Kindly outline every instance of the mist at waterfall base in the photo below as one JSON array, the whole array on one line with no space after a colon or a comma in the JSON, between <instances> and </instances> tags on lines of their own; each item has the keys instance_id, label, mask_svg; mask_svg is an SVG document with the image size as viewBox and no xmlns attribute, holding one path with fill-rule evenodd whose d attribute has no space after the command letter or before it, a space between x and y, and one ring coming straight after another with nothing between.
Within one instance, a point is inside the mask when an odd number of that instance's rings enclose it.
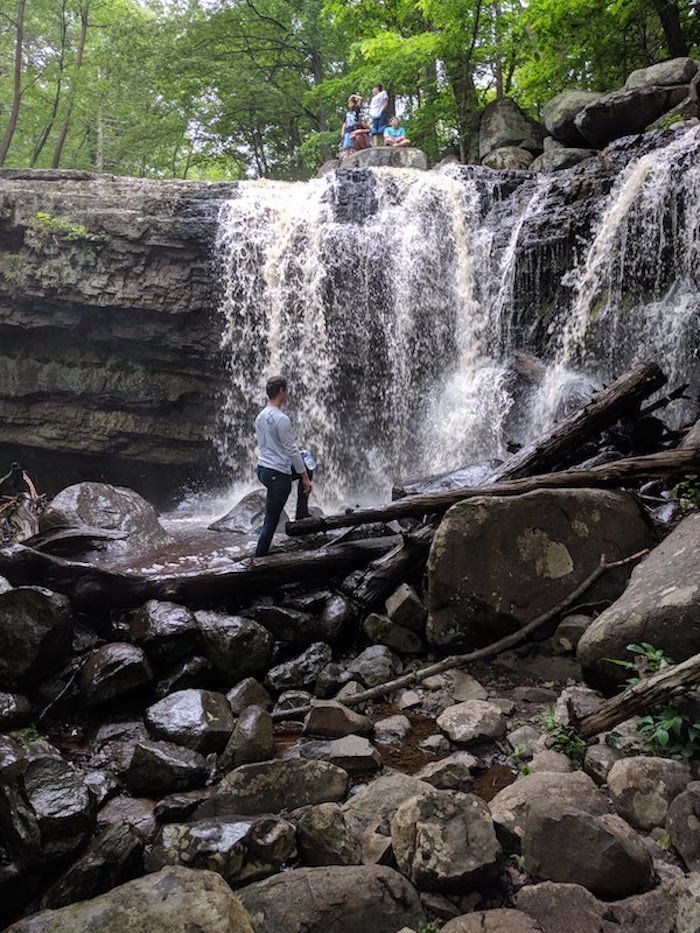
<instances>
[{"instance_id":1,"label":"mist at waterfall base","mask_svg":"<svg viewBox=\"0 0 700 933\"><path fill-rule=\"evenodd\" d=\"M689 381L696 370L700 308L700 128L677 134L668 145L632 160L615 181L589 231L563 239L555 228L554 194L560 194L567 174L496 173L479 167L454 165L430 172L384 169L340 171L308 183L245 182L221 210L217 247L222 288L223 348L229 360L230 381L215 442L233 487L205 508L222 515L240 494L256 485L252 421L265 400L264 383L270 374L283 371L291 381L290 411L300 443L312 449L319 465L316 500L327 507L389 499L391 483L507 456L507 443L527 443L640 358L658 360L672 382Z\"/></svg>"}]
</instances>

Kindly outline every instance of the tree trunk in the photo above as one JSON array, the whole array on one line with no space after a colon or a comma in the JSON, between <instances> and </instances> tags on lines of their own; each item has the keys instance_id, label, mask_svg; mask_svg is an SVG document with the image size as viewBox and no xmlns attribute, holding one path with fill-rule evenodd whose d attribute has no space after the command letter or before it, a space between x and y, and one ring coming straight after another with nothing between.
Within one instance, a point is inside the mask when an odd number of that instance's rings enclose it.
<instances>
[{"instance_id":1,"label":"tree trunk","mask_svg":"<svg viewBox=\"0 0 700 933\"><path fill-rule=\"evenodd\" d=\"M65 115L60 129L52 161L52 168L59 168L69 128L75 101L77 96L79 75L82 66L89 22L89 2L80 8L81 28L72 83L69 92Z\"/></svg>"},{"instance_id":2,"label":"tree trunk","mask_svg":"<svg viewBox=\"0 0 700 933\"><path fill-rule=\"evenodd\" d=\"M14 69L13 98L11 110L7 126L0 144L0 166L4 165L5 160L13 138L17 125L20 109L22 89L22 57L24 34L24 26L25 0L18 0L17 13L15 46Z\"/></svg>"},{"instance_id":3,"label":"tree trunk","mask_svg":"<svg viewBox=\"0 0 700 933\"><path fill-rule=\"evenodd\" d=\"M685 57L689 55L689 45L684 36L678 7L673 0L651 0L661 23L669 53L672 58Z\"/></svg>"},{"instance_id":4,"label":"tree trunk","mask_svg":"<svg viewBox=\"0 0 700 933\"><path fill-rule=\"evenodd\" d=\"M53 127L58 113L62 91L65 62L65 55L67 28L66 21L66 0L62 0L61 9L61 25L60 52L58 66L58 75L56 81L56 89L48 122L42 131L33 152L29 167L35 166L45 146Z\"/></svg>"}]
</instances>

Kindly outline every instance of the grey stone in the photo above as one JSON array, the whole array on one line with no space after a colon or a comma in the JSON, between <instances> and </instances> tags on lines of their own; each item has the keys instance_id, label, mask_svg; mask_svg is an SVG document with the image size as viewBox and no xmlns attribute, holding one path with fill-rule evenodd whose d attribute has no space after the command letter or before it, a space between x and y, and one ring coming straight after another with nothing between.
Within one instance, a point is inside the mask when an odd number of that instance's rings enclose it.
<instances>
[{"instance_id":1,"label":"grey stone","mask_svg":"<svg viewBox=\"0 0 700 933\"><path fill-rule=\"evenodd\" d=\"M485 700L489 697L486 689L472 676L463 671L457 670L451 672L452 685L448 690L455 703L464 702L470 700Z\"/></svg>"},{"instance_id":2,"label":"grey stone","mask_svg":"<svg viewBox=\"0 0 700 933\"><path fill-rule=\"evenodd\" d=\"M426 919L416 891L407 879L392 869L384 866L328 866L297 869L248 886L237 893L255 925L256 933L298 933L301 929L313 933L356 933L370 930L374 933L393 933L405 926L416 928Z\"/></svg>"},{"instance_id":3,"label":"grey stone","mask_svg":"<svg viewBox=\"0 0 700 933\"><path fill-rule=\"evenodd\" d=\"M66 598L41 587L15 587L0 593L0 686L4 689L20 686L24 683L32 684L63 665L69 656L72 640L70 607Z\"/></svg>"},{"instance_id":4,"label":"grey stone","mask_svg":"<svg viewBox=\"0 0 700 933\"><path fill-rule=\"evenodd\" d=\"M478 767L478 760L468 752L458 751L439 761L428 763L416 774L417 778L430 784L437 789L454 790L468 793L472 788L474 780L472 771Z\"/></svg>"},{"instance_id":5,"label":"grey stone","mask_svg":"<svg viewBox=\"0 0 700 933\"><path fill-rule=\"evenodd\" d=\"M131 762L125 776L126 786L136 794L146 794L161 795L177 791L184 791L202 786L206 782L207 770L205 759L195 751L167 742L142 740L135 746Z\"/></svg>"},{"instance_id":6,"label":"grey stone","mask_svg":"<svg viewBox=\"0 0 700 933\"><path fill-rule=\"evenodd\" d=\"M274 748L273 722L269 712L258 706L250 706L243 710L238 719L221 758L221 766L228 770L244 764L265 760L272 757Z\"/></svg>"},{"instance_id":7,"label":"grey stone","mask_svg":"<svg viewBox=\"0 0 700 933\"><path fill-rule=\"evenodd\" d=\"M687 788L672 800L667 812L665 825L673 846L680 855L690 871L700 871L700 781L695 781L688 784Z\"/></svg>"},{"instance_id":8,"label":"grey stone","mask_svg":"<svg viewBox=\"0 0 700 933\"><path fill-rule=\"evenodd\" d=\"M442 928L443 933L542 933L542 929L537 922L519 910L506 908L497 908L486 911L478 911L455 918L449 921Z\"/></svg>"},{"instance_id":9,"label":"grey stone","mask_svg":"<svg viewBox=\"0 0 700 933\"><path fill-rule=\"evenodd\" d=\"M316 680L314 688L315 697L324 698L330 698L335 696L341 687L352 681L352 675L340 664L336 662L329 662L319 673Z\"/></svg>"},{"instance_id":10,"label":"grey stone","mask_svg":"<svg viewBox=\"0 0 700 933\"><path fill-rule=\"evenodd\" d=\"M613 764L608 774L608 792L618 813L634 827L643 831L648 831L655 827L664 825L669 805L673 799L683 792L690 781L690 770L687 764L667 759L645 756L620 759Z\"/></svg>"},{"instance_id":11,"label":"grey stone","mask_svg":"<svg viewBox=\"0 0 700 933\"><path fill-rule=\"evenodd\" d=\"M300 655L293 659L270 669L265 680L266 686L277 693L292 688L301 689L314 686L317 678L322 669L331 661L332 653L330 647L324 643L318 642L313 644Z\"/></svg>"},{"instance_id":12,"label":"grey stone","mask_svg":"<svg viewBox=\"0 0 700 933\"><path fill-rule=\"evenodd\" d=\"M360 864L362 853L359 841L349 828L341 807L335 803L324 803L312 807L302 816L297 825L297 836L299 853L304 863L309 866L330 865L351 865Z\"/></svg>"},{"instance_id":13,"label":"grey stone","mask_svg":"<svg viewBox=\"0 0 700 933\"><path fill-rule=\"evenodd\" d=\"M540 150L545 133L542 127L523 112L511 98L502 98L489 103L483 110L479 127L479 157L483 164L485 158L499 148L508 147L521 147L525 142L532 148L533 140Z\"/></svg>"},{"instance_id":14,"label":"grey stone","mask_svg":"<svg viewBox=\"0 0 700 933\"><path fill-rule=\"evenodd\" d=\"M93 651L82 668L80 674L80 691L83 701L89 705L97 705L129 693L150 682L154 676L145 654L141 648L123 643L109 643Z\"/></svg>"},{"instance_id":15,"label":"grey stone","mask_svg":"<svg viewBox=\"0 0 700 933\"><path fill-rule=\"evenodd\" d=\"M0 830L6 855L21 870L38 865L46 860L38 819L19 781L13 781L9 783L0 783Z\"/></svg>"},{"instance_id":16,"label":"grey stone","mask_svg":"<svg viewBox=\"0 0 700 933\"><path fill-rule=\"evenodd\" d=\"M373 612L365 620L363 624L363 630L368 640L374 644L384 645L391 649L399 654L419 654L425 651L425 643L415 632L396 623L387 617Z\"/></svg>"},{"instance_id":17,"label":"grey stone","mask_svg":"<svg viewBox=\"0 0 700 933\"><path fill-rule=\"evenodd\" d=\"M29 762L23 776L27 799L34 812L41 835L42 850L46 858L56 858L74 851L90 837L95 827L95 803L80 774L60 758L42 757Z\"/></svg>"},{"instance_id":18,"label":"grey stone","mask_svg":"<svg viewBox=\"0 0 700 933\"><path fill-rule=\"evenodd\" d=\"M514 750L517 748L522 750L526 756L533 756L536 744L542 736L541 732L533 726L526 724L514 730L507 735L507 741Z\"/></svg>"},{"instance_id":19,"label":"grey stone","mask_svg":"<svg viewBox=\"0 0 700 933\"><path fill-rule=\"evenodd\" d=\"M668 86L689 84L698 70L698 63L689 57L679 57L644 68L638 69L630 73L623 88L627 90L642 87Z\"/></svg>"},{"instance_id":20,"label":"grey stone","mask_svg":"<svg viewBox=\"0 0 700 933\"><path fill-rule=\"evenodd\" d=\"M603 702L603 697L596 691L582 685L573 685L564 689L559 696L554 707L554 716L561 723L568 725L573 721L577 721L597 711Z\"/></svg>"},{"instance_id":21,"label":"grey stone","mask_svg":"<svg viewBox=\"0 0 700 933\"><path fill-rule=\"evenodd\" d=\"M337 701L315 701L305 719L303 732L307 735L314 735L335 738L353 734L360 735L371 735L373 727L371 720L367 717L356 712Z\"/></svg>"},{"instance_id":22,"label":"grey stone","mask_svg":"<svg viewBox=\"0 0 700 933\"><path fill-rule=\"evenodd\" d=\"M516 687L513 691L513 696L516 701L535 704L551 704L557 699L557 693L553 690L549 688L539 687Z\"/></svg>"},{"instance_id":23,"label":"grey stone","mask_svg":"<svg viewBox=\"0 0 700 933\"><path fill-rule=\"evenodd\" d=\"M12 693L0 692L0 731L11 729L26 723L31 716L32 710L29 700L23 695Z\"/></svg>"},{"instance_id":24,"label":"grey stone","mask_svg":"<svg viewBox=\"0 0 700 933\"><path fill-rule=\"evenodd\" d=\"M595 150L588 148L558 148L541 154L529 164L529 171L541 173L549 173L570 168L588 159L592 158L597 154Z\"/></svg>"},{"instance_id":25,"label":"grey stone","mask_svg":"<svg viewBox=\"0 0 700 933\"><path fill-rule=\"evenodd\" d=\"M281 693L272 712L276 714L284 711L302 707L309 706L314 702L314 696L307 691L294 689L292 690L287 690Z\"/></svg>"},{"instance_id":26,"label":"grey stone","mask_svg":"<svg viewBox=\"0 0 700 933\"><path fill-rule=\"evenodd\" d=\"M374 147L364 150L353 152L340 163L339 171L355 168L369 168L380 167L403 168L418 170L428 170L428 164L427 155L421 150L413 147Z\"/></svg>"},{"instance_id":27,"label":"grey stone","mask_svg":"<svg viewBox=\"0 0 700 933\"><path fill-rule=\"evenodd\" d=\"M528 170L534 159L533 153L523 148L512 146L500 147L495 149L482 159L482 165L498 171L511 171Z\"/></svg>"},{"instance_id":28,"label":"grey stone","mask_svg":"<svg viewBox=\"0 0 700 933\"><path fill-rule=\"evenodd\" d=\"M255 678L250 677L245 679L233 687L226 695L232 711L235 716L241 713L243 709L252 705L259 706L267 710L271 709L273 705L273 701L269 694L262 685Z\"/></svg>"},{"instance_id":29,"label":"grey stone","mask_svg":"<svg viewBox=\"0 0 700 933\"><path fill-rule=\"evenodd\" d=\"M183 605L151 599L129 618L129 631L131 639L135 644L144 649L151 660L163 663L170 663L193 654L199 639L199 630L193 613Z\"/></svg>"},{"instance_id":30,"label":"grey stone","mask_svg":"<svg viewBox=\"0 0 700 933\"><path fill-rule=\"evenodd\" d=\"M415 708L421 705L421 697L415 690L409 689L401 691L397 706L402 710Z\"/></svg>"},{"instance_id":31,"label":"grey stone","mask_svg":"<svg viewBox=\"0 0 700 933\"><path fill-rule=\"evenodd\" d=\"M159 823L183 823L193 814L197 807L212 795L214 789L208 788L203 788L192 791L180 792L167 795L159 800L154 809L154 814Z\"/></svg>"},{"instance_id":32,"label":"grey stone","mask_svg":"<svg viewBox=\"0 0 700 933\"><path fill-rule=\"evenodd\" d=\"M163 698L179 690L191 688L200 688L209 684L217 676L212 664L208 659L200 655L193 655L185 660L178 662L167 676L158 681L154 692L156 697Z\"/></svg>"},{"instance_id":33,"label":"grey stone","mask_svg":"<svg viewBox=\"0 0 700 933\"><path fill-rule=\"evenodd\" d=\"M427 754L437 755L449 752L451 746L449 741L445 736L438 734L429 735L419 743L419 749Z\"/></svg>"},{"instance_id":34,"label":"grey stone","mask_svg":"<svg viewBox=\"0 0 700 933\"><path fill-rule=\"evenodd\" d=\"M599 744L590 747L586 750L583 763L583 770L588 775L599 785L606 783L608 774L613 764L617 761L624 757L624 753L618 749L605 744Z\"/></svg>"},{"instance_id":35,"label":"grey stone","mask_svg":"<svg viewBox=\"0 0 700 933\"><path fill-rule=\"evenodd\" d=\"M209 611L197 611L195 615L200 631L203 652L216 668L234 683L248 677L255 676L266 669L271 657L273 638L265 628L252 620Z\"/></svg>"},{"instance_id":36,"label":"grey stone","mask_svg":"<svg viewBox=\"0 0 700 933\"><path fill-rule=\"evenodd\" d=\"M505 734L506 728L505 718L501 710L496 706L486 701L476 700L470 700L449 707L442 712L437 720L437 725L452 741L465 743L485 738L499 738Z\"/></svg>"},{"instance_id":37,"label":"grey stone","mask_svg":"<svg viewBox=\"0 0 700 933\"><path fill-rule=\"evenodd\" d=\"M588 616L579 614L575 614L566 617L560 622L552 638L555 649L566 653L575 651L578 644L583 634L592 623L592 618Z\"/></svg>"},{"instance_id":38,"label":"grey stone","mask_svg":"<svg viewBox=\"0 0 700 933\"><path fill-rule=\"evenodd\" d=\"M391 820L401 804L410 798L433 790L431 785L417 778L398 773L384 777L380 777L372 782L363 790L355 795L342 806L349 828L360 837L369 831L376 832L389 837Z\"/></svg>"},{"instance_id":39,"label":"grey stone","mask_svg":"<svg viewBox=\"0 0 700 933\"><path fill-rule=\"evenodd\" d=\"M406 583L402 583L385 601L386 614L394 622L419 634L424 634L427 615L426 608L418 596L414 588Z\"/></svg>"},{"instance_id":40,"label":"grey stone","mask_svg":"<svg viewBox=\"0 0 700 933\"><path fill-rule=\"evenodd\" d=\"M115 775L110 770L101 770L97 769L87 772L84 776L84 783L89 790L96 802L97 807L99 808L120 789L120 784Z\"/></svg>"},{"instance_id":41,"label":"grey stone","mask_svg":"<svg viewBox=\"0 0 700 933\"><path fill-rule=\"evenodd\" d=\"M112 931L123 933L190 933L256 933L246 912L223 879L213 872L193 870L177 866L131 881L93 899L56 910L45 911L13 924L11 933L94 933Z\"/></svg>"},{"instance_id":42,"label":"grey stone","mask_svg":"<svg viewBox=\"0 0 700 933\"><path fill-rule=\"evenodd\" d=\"M4 577L0 575L0 595L1 595L9 591L12 587L8 580Z\"/></svg>"},{"instance_id":43,"label":"grey stone","mask_svg":"<svg viewBox=\"0 0 700 933\"><path fill-rule=\"evenodd\" d=\"M556 139L574 147L584 145L585 141L574 121L576 116L584 107L600 98L602 94L596 92L575 89L561 92L545 104L543 111L543 121L547 129Z\"/></svg>"},{"instance_id":44,"label":"grey stone","mask_svg":"<svg viewBox=\"0 0 700 933\"><path fill-rule=\"evenodd\" d=\"M111 799L99 812L97 818L98 829L104 829L111 825L125 822L137 829L148 843L154 837L157 830L157 826L154 814L155 806L155 801L139 798L135 798L123 796Z\"/></svg>"},{"instance_id":45,"label":"grey stone","mask_svg":"<svg viewBox=\"0 0 700 933\"><path fill-rule=\"evenodd\" d=\"M243 496L226 515L215 521L208 526L209 530L244 535L251 535L259 533L264 519L266 493L265 489L255 489ZM276 531L283 531L288 516L283 510Z\"/></svg>"},{"instance_id":46,"label":"grey stone","mask_svg":"<svg viewBox=\"0 0 700 933\"><path fill-rule=\"evenodd\" d=\"M349 672L366 687L372 687L390 680L402 672L403 665L400 659L387 647L380 645L374 645L364 650L348 667Z\"/></svg>"},{"instance_id":47,"label":"grey stone","mask_svg":"<svg viewBox=\"0 0 700 933\"><path fill-rule=\"evenodd\" d=\"M400 744L406 740L411 730L411 724L409 719L405 716L397 714L375 722L374 727L374 735L375 741L381 744Z\"/></svg>"},{"instance_id":48,"label":"grey stone","mask_svg":"<svg viewBox=\"0 0 700 933\"><path fill-rule=\"evenodd\" d=\"M324 741L313 741L302 744L291 750L289 754L293 754L302 758L329 762L352 775L372 773L382 768L382 759L378 752L366 738L355 735L349 735L341 738Z\"/></svg>"},{"instance_id":49,"label":"grey stone","mask_svg":"<svg viewBox=\"0 0 700 933\"><path fill-rule=\"evenodd\" d=\"M536 752L528 766L530 773L555 772L564 773L571 772L573 768L572 760L564 754L550 749Z\"/></svg>"},{"instance_id":50,"label":"grey stone","mask_svg":"<svg viewBox=\"0 0 700 933\"><path fill-rule=\"evenodd\" d=\"M149 732L154 735L187 747L204 754L214 751L220 752L224 749L235 725L229 704L223 695L212 691L191 689L176 692L146 709L144 718Z\"/></svg>"},{"instance_id":51,"label":"grey stone","mask_svg":"<svg viewBox=\"0 0 700 933\"><path fill-rule=\"evenodd\" d=\"M304 647L325 638L319 619L310 613L284 606L273 605L259 605L249 612L250 617L267 629L276 641Z\"/></svg>"},{"instance_id":52,"label":"grey stone","mask_svg":"<svg viewBox=\"0 0 700 933\"><path fill-rule=\"evenodd\" d=\"M596 147L601 147L620 137L641 132L651 123L678 104L687 96L687 85L668 87L641 87L607 94L583 108L575 118L575 125L586 140Z\"/></svg>"}]
</instances>

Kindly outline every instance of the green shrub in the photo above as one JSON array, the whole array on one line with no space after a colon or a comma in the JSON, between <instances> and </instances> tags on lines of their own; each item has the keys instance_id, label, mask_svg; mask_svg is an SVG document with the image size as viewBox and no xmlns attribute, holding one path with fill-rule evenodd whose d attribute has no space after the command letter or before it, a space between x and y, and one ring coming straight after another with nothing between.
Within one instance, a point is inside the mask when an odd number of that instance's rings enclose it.
<instances>
[{"instance_id":1,"label":"green shrub","mask_svg":"<svg viewBox=\"0 0 700 933\"><path fill-rule=\"evenodd\" d=\"M103 245L108 239L108 235L89 232L84 225L73 223L64 219L55 217L45 212L40 211L28 221L25 243L31 249L37 252L55 252L62 242L81 242L99 246Z\"/></svg>"}]
</instances>

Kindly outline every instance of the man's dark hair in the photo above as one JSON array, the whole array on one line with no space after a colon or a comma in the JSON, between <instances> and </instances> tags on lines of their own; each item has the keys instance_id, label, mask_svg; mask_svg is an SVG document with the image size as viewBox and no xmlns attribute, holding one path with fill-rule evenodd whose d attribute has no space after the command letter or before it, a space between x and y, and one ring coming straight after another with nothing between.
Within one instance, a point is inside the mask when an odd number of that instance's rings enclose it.
<instances>
[{"instance_id":1,"label":"man's dark hair","mask_svg":"<svg viewBox=\"0 0 700 933\"><path fill-rule=\"evenodd\" d=\"M266 387L266 394L269 399L274 399L279 395L280 391L288 387L288 382L285 376L280 375L276 375L267 380Z\"/></svg>"},{"instance_id":2,"label":"man's dark hair","mask_svg":"<svg viewBox=\"0 0 700 933\"><path fill-rule=\"evenodd\" d=\"M375 87L381 92L383 90L383 86L379 83L377 82L372 86Z\"/></svg>"}]
</instances>

